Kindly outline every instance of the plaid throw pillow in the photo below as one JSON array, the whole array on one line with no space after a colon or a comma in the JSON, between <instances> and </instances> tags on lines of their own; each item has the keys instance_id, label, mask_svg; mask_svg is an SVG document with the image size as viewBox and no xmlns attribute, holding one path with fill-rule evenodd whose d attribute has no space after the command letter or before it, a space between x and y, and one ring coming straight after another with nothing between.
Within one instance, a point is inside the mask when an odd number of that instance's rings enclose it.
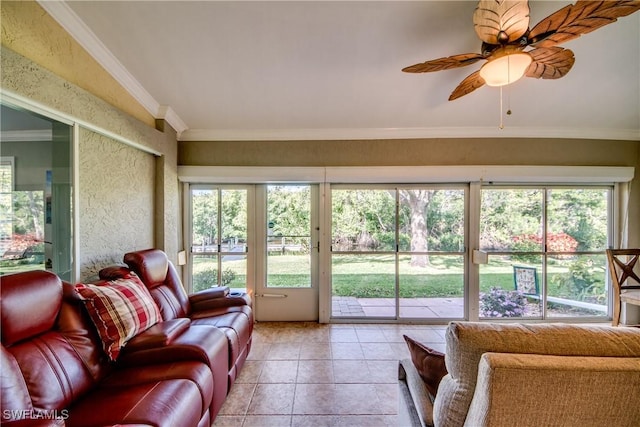
<instances>
[{"instance_id":1,"label":"plaid throw pillow","mask_svg":"<svg viewBox=\"0 0 640 427\"><path fill-rule=\"evenodd\" d=\"M100 285L86 284L77 284L77 290L84 300L89 314L96 327L102 341L104 350L112 361L116 360L122 348L132 338L162 320L159 310L146 287L134 273L124 278L106 282Z\"/></svg>"}]
</instances>

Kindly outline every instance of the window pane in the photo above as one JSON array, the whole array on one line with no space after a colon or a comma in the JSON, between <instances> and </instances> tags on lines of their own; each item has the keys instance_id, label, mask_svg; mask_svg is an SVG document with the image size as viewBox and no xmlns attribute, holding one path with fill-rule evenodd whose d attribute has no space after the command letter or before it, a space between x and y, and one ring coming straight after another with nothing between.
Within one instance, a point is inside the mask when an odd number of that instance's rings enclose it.
<instances>
[{"instance_id":1,"label":"window pane","mask_svg":"<svg viewBox=\"0 0 640 427\"><path fill-rule=\"evenodd\" d=\"M334 317L395 317L395 257L391 255L348 255L332 254L332 313Z\"/></svg>"},{"instance_id":2,"label":"window pane","mask_svg":"<svg viewBox=\"0 0 640 427\"><path fill-rule=\"evenodd\" d=\"M192 280L193 292L196 292L205 289L218 286L218 255L199 255L193 254L192 257L193 268L192 273Z\"/></svg>"},{"instance_id":3,"label":"window pane","mask_svg":"<svg viewBox=\"0 0 640 427\"><path fill-rule=\"evenodd\" d=\"M13 165L9 161L5 162L3 159L0 163L0 193L11 193L13 190Z\"/></svg>"},{"instance_id":4,"label":"window pane","mask_svg":"<svg viewBox=\"0 0 640 427\"><path fill-rule=\"evenodd\" d=\"M307 185L272 185L267 187L267 287L311 287L311 218L311 187Z\"/></svg>"},{"instance_id":5,"label":"window pane","mask_svg":"<svg viewBox=\"0 0 640 427\"><path fill-rule=\"evenodd\" d=\"M192 252L217 252L218 248L218 189L206 190L194 189L192 192Z\"/></svg>"},{"instance_id":6,"label":"window pane","mask_svg":"<svg viewBox=\"0 0 640 427\"><path fill-rule=\"evenodd\" d=\"M247 265L247 257L245 253L239 253L237 254L221 254L221 268L220 285L243 290L246 289L247 283L246 277Z\"/></svg>"},{"instance_id":7,"label":"window pane","mask_svg":"<svg viewBox=\"0 0 640 427\"><path fill-rule=\"evenodd\" d=\"M488 251L539 252L543 251L542 234L542 199L543 191L538 189L482 189L480 224L480 245L482 250Z\"/></svg>"},{"instance_id":8,"label":"window pane","mask_svg":"<svg viewBox=\"0 0 640 427\"><path fill-rule=\"evenodd\" d=\"M480 265L480 318L522 318L541 317L541 289L542 255L514 256L490 256L488 264Z\"/></svg>"},{"instance_id":9,"label":"window pane","mask_svg":"<svg viewBox=\"0 0 640 427\"><path fill-rule=\"evenodd\" d=\"M400 206L399 231L399 251L419 252L436 251L459 252L464 250L464 190L437 190L415 189L401 189L399 193Z\"/></svg>"},{"instance_id":10,"label":"window pane","mask_svg":"<svg viewBox=\"0 0 640 427\"><path fill-rule=\"evenodd\" d=\"M332 251L396 251L395 230L395 190L345 189L333 189L332 194Z\"/></svg>"},{"instance_id":11,"label":"window pane","mask_svg":"<svg viewBox=\"0 0 640 427\"><path fill-rule=\"evenodd\" d=\"M580 189L548 189L548 206L547 210L548 222L547 247L548 252L603 251L607 248L607 219L608 189Z\"/></svg>"},{"instance_id":12,"label":"window pane","mask_svg":"<svg viewBox=\"0 0 640 427\"><path fill-rule=\"evenodd\" d=\"M603 253L597 255L555 256L548 258L548 287L547 308L549 317L586 316L607 316L608 294L606 284L606 257Z\"/></svg>"},{"instance_id":13,"label":"window pane","mask_svg":"<svg viewBox=\"0 0 640 427\"><path fill-rule=\"evenodd\" d=\"M399 256L399 269L400 317L409 318L464 318L464 256L440 256L430 255L428 267L419 267L412 265L411 256Z\"/></svg>"},{"instance_id":14,"label":"window pane","mask_svg":"<svg viewBox=\"0 0 640 427\"><path fill-rule=\"evenodd\" d=\"M221 229L222 231L221 252L245 252L247 240L247 191L243 189L221 189L221 196L222 201L221 206Z\"/></svg>"}]
</instances>

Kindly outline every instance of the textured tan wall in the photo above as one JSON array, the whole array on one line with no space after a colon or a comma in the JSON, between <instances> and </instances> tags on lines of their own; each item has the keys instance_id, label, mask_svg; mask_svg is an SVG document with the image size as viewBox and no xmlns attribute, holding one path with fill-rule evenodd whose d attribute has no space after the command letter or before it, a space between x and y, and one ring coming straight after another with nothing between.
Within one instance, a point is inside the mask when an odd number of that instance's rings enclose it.
<instances>
[{"instance_id":1,"label":"textured tan wall","mask_svg":"<svg viewBox=\"0 0 640 427\"><path fill-rule=\"evenodd\" d=\"M89 278L100 268L122 259L125 252L154 246L165 250L172 261L176 261L181 242L181 214L177 176L177 147L175 131L166 126L164 133L152 128L16 53L3 46L0 57L2 88L123 137L135 143L161 153L159 158L112 139L100 136L86 129L81 129L79 141L80 168L79 183L80 198L78 202L80 221L79 228L81 281Z\"/></svg>"},{"instance_id":2,"label":"textured tan wall","mask_svg":"<svg viewBox=\"0 0 640 427\"><path fill-rule=\"evenodd\" d=\"M133 248L148 248L154 246L154 214L155 156L128 146L88 130L81 129L79 148L79 171L81 179L79 201L81 211L79 228L81 263L81 279L86 279L96 275L99 270L107 265L122 262L122 255Z\"/></svg>"},{"instance_id":3,"label":"textured tan wall","mask_svg":"<svg viewBox=\"0 0 640 427\"><path fill-rule=\"evenodd\" d=\"M68 81L92 93L112 105L150 126L155 126L155 119L108 73L52 18L34 1L10 1L2 0L0 4L2 35L2 45L7 47L47 69Z\"/></svg>"},{"instance_id":4,"label":"textured tan wall","mask_svg":"<svg viewBox=\"0 0 640 427\"><path fill-rule=\"evenodd\" d=\"M458 139L331 141L234 141L223 142L207 141L190 142L184 141L179 143L179 164L193 166L386 166L453 165L578 165L633 166L637 164L638 152L638 142L624 141L525 139Z\"/></svg>"}]
</instances>

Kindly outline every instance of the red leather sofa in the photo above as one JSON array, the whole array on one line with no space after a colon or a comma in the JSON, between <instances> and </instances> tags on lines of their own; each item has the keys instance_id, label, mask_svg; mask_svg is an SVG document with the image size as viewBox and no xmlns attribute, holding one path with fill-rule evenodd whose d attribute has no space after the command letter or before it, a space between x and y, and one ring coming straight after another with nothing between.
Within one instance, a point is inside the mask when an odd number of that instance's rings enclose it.
<instances>
[{"instance_id":1,"label":"red leather sofa","mask_svg":"<svg viewBox=\"0 0 640 427\"><path fill-rule=\"evenodd\" d=\"M0 368L1 403L0 414L3 425L42 425L101 426L127 424L162 426L211 426L228 392L228 360L229 350L228 337L221 329L210 326L193 327L189 318L164 319L127 342L116 362L110 360L103 348L97 331L75 286L61 281L56 275L43 270L3 276L0 280L1 337ZM218 295L217 305L223 306L225 297Z\"/></svg>"},{"instance_id":2,"label":"red leather sofa","mask_svg":"<svg viewBox=\"0 0 640 427\"><path fill-rule=\"evenodd\" d=\"M254 320L250 297L244 293L230 293L228 287L218 287L187 295L174 267L163 251L156 249L148 249L125 254L124 261L132 271L136 273L147 287L160 310L164 320L190 319L192 327L214 327L223 331L228 341L229 352L228 365L228 386L231 387L243 366L251 348ZM108 269L100 272L102 278L114 277L118 273Z\"/></svg>"}]
</instances>

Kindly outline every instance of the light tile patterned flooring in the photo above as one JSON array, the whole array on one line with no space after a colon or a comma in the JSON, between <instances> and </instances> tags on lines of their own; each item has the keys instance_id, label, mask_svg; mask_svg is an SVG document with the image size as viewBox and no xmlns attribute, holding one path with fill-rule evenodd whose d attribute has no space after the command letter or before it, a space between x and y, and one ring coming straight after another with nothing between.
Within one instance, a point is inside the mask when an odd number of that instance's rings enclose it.
<instances>
[{"instance_id":1,"label":"light tile patterned flooring","mask_svg":"<svg viewBox=\"0 0 640 427\"><path fill-rule=\"evenodd\" d=\"M329 324L286 322L256 323L252 349L241 373L234 385L213 426L220 427L370 427L397 426L397 369L399 359L410 357L402 334L410 336L440 351L444 351L444 326L368 324Z\"/></svg>"}]
</instances>

